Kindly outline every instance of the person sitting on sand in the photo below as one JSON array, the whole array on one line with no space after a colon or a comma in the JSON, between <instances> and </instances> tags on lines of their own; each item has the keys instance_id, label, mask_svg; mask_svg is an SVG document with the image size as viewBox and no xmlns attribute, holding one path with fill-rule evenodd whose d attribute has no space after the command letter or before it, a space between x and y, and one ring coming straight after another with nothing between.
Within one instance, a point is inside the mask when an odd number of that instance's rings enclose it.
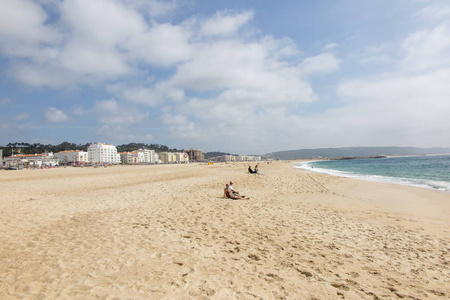
<instances>
[{"instance_id":1,"label":"person sitting on sand","mask_svg":"<svg viewBox=\"0 0 450 300\"><path fill-rule=\"evenodd\" d=\"M228 186L229 190L234 194L240 195L239 194L239 192L233 188L233 183L231 180Z\"/></svg>"},{"instance_id":2,"label":"person sitting on sand","mask_svg":"<svg viewBox=\"0 0 450 300\"><path fill-rule=\"evenodd\" d=\"M255 167L255 172L260 175L265 175L263 173L259 172L259 169L258 171L259 164L256 164Z\"/></svg>"},{"instance_id":3,"label":"person sitting on sand","mask_svg":"<svg viewBox=\"0 0 450 300\"><path fill-rule=\"evenodd\" d=\"M234 200L239 199L249 199L249 197L241 196L239 194L235 194L230 190L229 185L230 184L226 184L226 188L224 190L224 198L229 198Z\"/></svg>"},{"instance_id":4,"label":"person sitting on sand","mask_svg":"<svg viewBox=\"0 0 450 300\"><path fill-rule=\"evenodd\" d=\"M264 175L264 174L258 171L258 163L255 167L255 170L252 170L250 165L248 168L248 172L251 174L253 174Z\"/></svg>"}]
</instances>

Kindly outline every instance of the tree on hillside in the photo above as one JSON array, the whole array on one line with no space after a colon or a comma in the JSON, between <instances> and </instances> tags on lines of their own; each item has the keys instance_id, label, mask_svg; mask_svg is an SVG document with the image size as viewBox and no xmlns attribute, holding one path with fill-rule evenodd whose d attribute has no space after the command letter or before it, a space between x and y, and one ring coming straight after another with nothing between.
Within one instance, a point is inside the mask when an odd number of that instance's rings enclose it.
<instances>
[{"instance_id":1,"label":"tree on hillside","mask_svg":"<svg viewBox=\"0 0 450 300\"><path fill-rule=\"evenodd\" d=\"M79 150L83 151L87 151L88 147L93 143L79 144L72 143L65 141L60 144L56 145L52 145L50 144L46 145L38 143L31 144L29 143L19 142L9 143L5 146L0 146L3 151L3 156L10 156L12 151L16 154L40 154L46 152L51 152L55 153L63 151ZM145 149L154 150L157 152L180 152L185 151L182 149L170 148L164 145L156 144L134 143L135 142L131 143L117 146L116 145L118 152L128 152L140 149Z\"/></svg>"}]
</instances>

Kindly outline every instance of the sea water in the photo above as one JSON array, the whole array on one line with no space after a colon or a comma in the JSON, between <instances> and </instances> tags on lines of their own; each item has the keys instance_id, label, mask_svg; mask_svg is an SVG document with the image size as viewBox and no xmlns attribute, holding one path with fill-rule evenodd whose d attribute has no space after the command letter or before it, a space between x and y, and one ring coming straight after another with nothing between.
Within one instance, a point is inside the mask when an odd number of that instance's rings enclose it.
<instances>
[{"instance_id":1,"label":"sea water","mask_svg":"<svg viewBox=\"0 0 450 300\"><path fill-rule=\"evenodd\" d=\"M306 162L297 164L296 167L313 171L335 175L368 180L413 186L438 190L448 192L450 192L450 155L434 155L432 156L420 156L398 157L360 159L340 160L333 160Z\"/></svg>"}]
</instances>

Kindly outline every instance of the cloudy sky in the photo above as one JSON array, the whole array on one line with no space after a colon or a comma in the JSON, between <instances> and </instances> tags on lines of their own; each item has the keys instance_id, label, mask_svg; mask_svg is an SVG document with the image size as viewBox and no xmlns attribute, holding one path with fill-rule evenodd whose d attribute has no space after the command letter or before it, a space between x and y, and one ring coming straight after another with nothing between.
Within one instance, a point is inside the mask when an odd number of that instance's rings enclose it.
<instances>
[{"instance_id":1,"label":"cloudy sky","mask_svg":"<svg viewBox=\"0 0 450 300\"><path fill-rule=\"evenodd\" d=\"M221 151L242 154L262 154L273 151L309 148L357 146L391 146L450 147L450 1L402 0L363 1L359 0L314 1L304 0L271 1L267 0L175 0L171 1L137 0L0 0L0 145L16 142L56 144L66 141L77 143L99 142L122 144L133 142L156 143L175 148L198 148L204 151Z\"/></svg>"}]
</instances>

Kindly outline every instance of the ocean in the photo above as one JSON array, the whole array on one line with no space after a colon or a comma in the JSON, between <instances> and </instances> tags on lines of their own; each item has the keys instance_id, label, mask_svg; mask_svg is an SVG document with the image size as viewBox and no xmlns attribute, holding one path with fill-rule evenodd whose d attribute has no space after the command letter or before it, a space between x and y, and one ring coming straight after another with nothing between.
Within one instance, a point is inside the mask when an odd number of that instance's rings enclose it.
<instances>
[{"instance_id":1,"label":"ocean","mask_svg":"<svg viewBox=\"0 0 450 300\"><path fill-rule=\"evenodd\" d=\"M431 156L419 156L397 157L381 158L319 161L303 162L296 165L296 167L322 173L326 173L331 175L348 177L360 179L412 186L450 192L450 155L435 155Z\"/></svg>"}]
</instances>

